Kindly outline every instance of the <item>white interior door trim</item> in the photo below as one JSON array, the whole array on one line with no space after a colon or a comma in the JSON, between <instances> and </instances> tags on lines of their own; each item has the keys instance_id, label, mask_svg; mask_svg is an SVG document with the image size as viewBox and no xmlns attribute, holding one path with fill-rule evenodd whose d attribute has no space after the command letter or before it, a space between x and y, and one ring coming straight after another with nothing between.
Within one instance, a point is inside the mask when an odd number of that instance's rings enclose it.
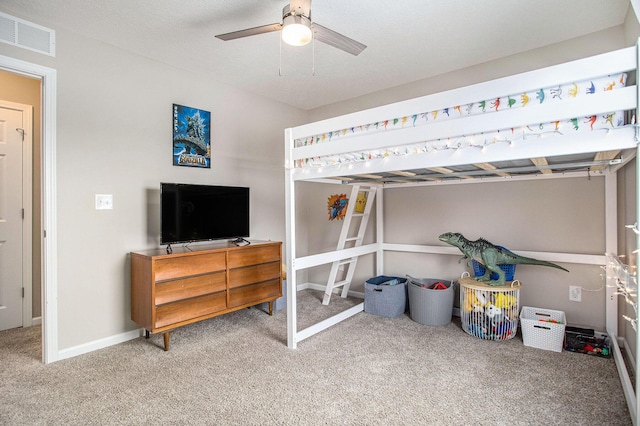
<instances>
[{"instance_id":1,"label":"white interior door trim","mask_svg":"<svg viewBox=\"0 0 640 426\"><path fill-rule=\"evenodd\" d=\"M43 363L49 363L59 360L58 339L57 269L57 243L56 171L56 104L57 74L56 70L31 63L0 55L0 69L34 78L40 79L42 84L42 208L42 227L43 231L42 250L42 357Z\"/></svg>"}]
</instances>

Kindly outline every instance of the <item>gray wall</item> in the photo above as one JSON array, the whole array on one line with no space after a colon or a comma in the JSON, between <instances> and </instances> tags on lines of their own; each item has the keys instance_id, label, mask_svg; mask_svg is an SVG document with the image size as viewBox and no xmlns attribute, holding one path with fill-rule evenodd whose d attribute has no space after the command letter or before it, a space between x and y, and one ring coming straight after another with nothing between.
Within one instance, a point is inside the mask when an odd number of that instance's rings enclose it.
<instances>
[{"instance_id":1,"label":"gray wall","mask_svg":"<svg viewBox=\"0 0 640 426\"><path fill-rule=\"evenodd\" d=\"M0 43L0 54L57 69L57 200L59 349L63 350L128 331L138 327L129 320L130 300L129 266L127 252L158 246L157 191L161 181L213 184L245 185L251 188L251 238L281 240L285 238L284 216L283 129L305 123L305 112L214 82L209 76L169 67L55 27L57 58L51 58ZM171 107L173 103L196 107L212 112L212 169L197 169L173 166L171 156ZM109 211L94 210L94 194L114 194L114 209Z\"/></svg>"},{"instance_id":2,"label":"gray wall","mask_svg":"<svg viewBox=\"0 0 640 426\"><path fill-rule=\"evenodd\" d=\"M434 186L385 190L385 242L439 245L438 236L444 232L459 232L472 240L482 237L498 245L504 246L517 253L521 250L602 255L604 251L604 178L577 178L573 179L541 180L517 182L508 180L490 183ZM516 266L516 278L523 283L520 298L521 305L538 307L565 311L570 323L605 329L604 304L604 284L600 267L569 264L562 264L570 273L547 267L524 265ZM402 253L394 253L385 257L392 267L391 273L407 273L413 276L450 279L458 278L464 270L473 271L458 262L461 256L437 255L406 255ZM578 285L591 291L583 291L582 303L568 302L568 285Z\"/></svg>"},{"instance_id":3,"label":"gray wall","mask_svg":"<svg viewBox=\"0 0 640 426\"><path fill-rule=\"evenodd\" d=\"M515 251L535 251L603 255L605 251L604 218L604 177L585 177L523 181L509 180L469 184L447 184L407 188L407 187L384 189L384 241L388 243L442 246L437 237L443 232L460 232L473 241L481 237ZM516 276L523 284L520 296L521 305L539 307L564 311L572 324L605 329L605 294L601 267L572 264L562 264L570 273L547 267L524 265L516 266ZM335 249L342 222L328 220L326 202L329 195L337 193L350 193L347 187L335 185L306 183L304 201L305 237L309 243L307 255ZM385 252L384 274L390 275L455 280L465 271L474 272L459 261L461 256ZM368 256L358 265L352 290L363 291L363 283L375 274L374 256ZM326 283L327 268L318 267L309 272L309 282ZM581 303L569 302L568 297L570 284L584 287ZM374 217L369 225L368 242L375 238Z\"/></svg>"},{"instance_id":4,"label":"gray wall","mask_svg":"<svg viewBox=\"0 0 640 426\"><path fill-rule=\"evenodd\" d=\"M625 27L621 26L612 28L575 39L500 59L464 69L452 71L438 76L400 85L396 87L355 98L339 103L325 106L309 111L309 121L316 121L365 109L435 93L533 70L591 56L634 45L640 32L636 33L631 23Z\"/></svg>"}]
</instances>

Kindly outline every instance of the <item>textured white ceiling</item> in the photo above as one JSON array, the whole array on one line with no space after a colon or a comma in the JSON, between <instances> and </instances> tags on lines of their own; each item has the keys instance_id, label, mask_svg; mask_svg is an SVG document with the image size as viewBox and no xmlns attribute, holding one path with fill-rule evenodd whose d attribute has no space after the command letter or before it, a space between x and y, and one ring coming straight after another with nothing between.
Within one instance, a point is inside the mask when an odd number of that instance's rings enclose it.
<instances>
[{"instance_id":1,"label":"textured white ceiling","mask_svg":"<svg viewBox=\"0 0 640 426\"><path fill-rule=\"evenodd\" d=\"M280 44L278 32L223 42L214 35L281 21L281 13L288 0L91 0L1 0L0 11L55 29L62 28L168 64L205 73L215 80L304 109L310 109L559 42L622 24L629 6L628 0L350 0L313 0L311 20L369 46L358 56L353 56L321 43L295 48Z\"/></svg>"}]
</instances>

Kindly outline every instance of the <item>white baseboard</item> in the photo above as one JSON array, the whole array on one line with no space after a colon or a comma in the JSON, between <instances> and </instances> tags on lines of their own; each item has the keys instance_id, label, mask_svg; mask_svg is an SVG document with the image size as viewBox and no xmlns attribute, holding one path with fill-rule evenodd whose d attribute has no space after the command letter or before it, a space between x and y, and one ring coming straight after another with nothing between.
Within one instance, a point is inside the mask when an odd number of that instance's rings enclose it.
<instances>
[{"instance_id":1,"label":"white baseboard","mask_svg":"<svg viewBox=\"0 0 640 426\"><path fill-rule=\"evenodd\" d=\"M62 350L59 350L57 360L61 360L74 357L80 355L121 343L138 338L142 335L143 331L142 329L136 329L130 331L90 342Z\"/></svg>"},{"instance_id":2,"label":"white baseboard","mask_svg":"<svg viewBox=\"0 0 640 426\"><path fill-rule=\"evenodd\" d=\"M623 337L619 337L618 340L621 344L625 351L626 356L630 366L635 376L636 372L636 365L635 360L633 356L633 353L629 345L627 340Z\"/></svg>"},{"instance_id":3,"label":"white baseboard","mask_svg":"<svg viewBox=\"0 0 640 426\"><path fill-rule=\"evenodd\" d=\"M31 324L32 326L41 325L42 323L42 317L33 317L32 320Z\"/></svg>"},{"instance_id":4,"label":"white baseboard","mask_svg":"<svg viewBox=\"0 0 640 426\"><path fill-rule=\"evenodd\" d=\"M614 359L625 397L631 418L634 425L636 425L637 415L637 405L636 394L625 364L618 341L619 340L612 335L611 343ZM623 339L622 341L623 345L627 342ZM630 351L627 349L627 355L630 355ZM628 359L635 365L635 361L631 361L631 358Z\"/></svg>"}]
</instances>

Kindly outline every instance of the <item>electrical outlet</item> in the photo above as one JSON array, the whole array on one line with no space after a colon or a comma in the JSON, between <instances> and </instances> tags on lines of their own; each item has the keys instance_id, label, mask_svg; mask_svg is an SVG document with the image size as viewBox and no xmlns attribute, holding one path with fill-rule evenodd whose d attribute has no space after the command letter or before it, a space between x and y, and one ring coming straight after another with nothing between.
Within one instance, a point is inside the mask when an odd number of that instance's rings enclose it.
<instances>
[{"instance_id":1,"label":"electrical outlet","mask_svg":"<svg viewBox=\"0 0 640 426\"><path fill-rule=\"evenodd\" d=\"M581 291L583 289L579 286L570 286L569 289L569 300L572 301L581 302Z\"/></svg>"}]
</instances>

